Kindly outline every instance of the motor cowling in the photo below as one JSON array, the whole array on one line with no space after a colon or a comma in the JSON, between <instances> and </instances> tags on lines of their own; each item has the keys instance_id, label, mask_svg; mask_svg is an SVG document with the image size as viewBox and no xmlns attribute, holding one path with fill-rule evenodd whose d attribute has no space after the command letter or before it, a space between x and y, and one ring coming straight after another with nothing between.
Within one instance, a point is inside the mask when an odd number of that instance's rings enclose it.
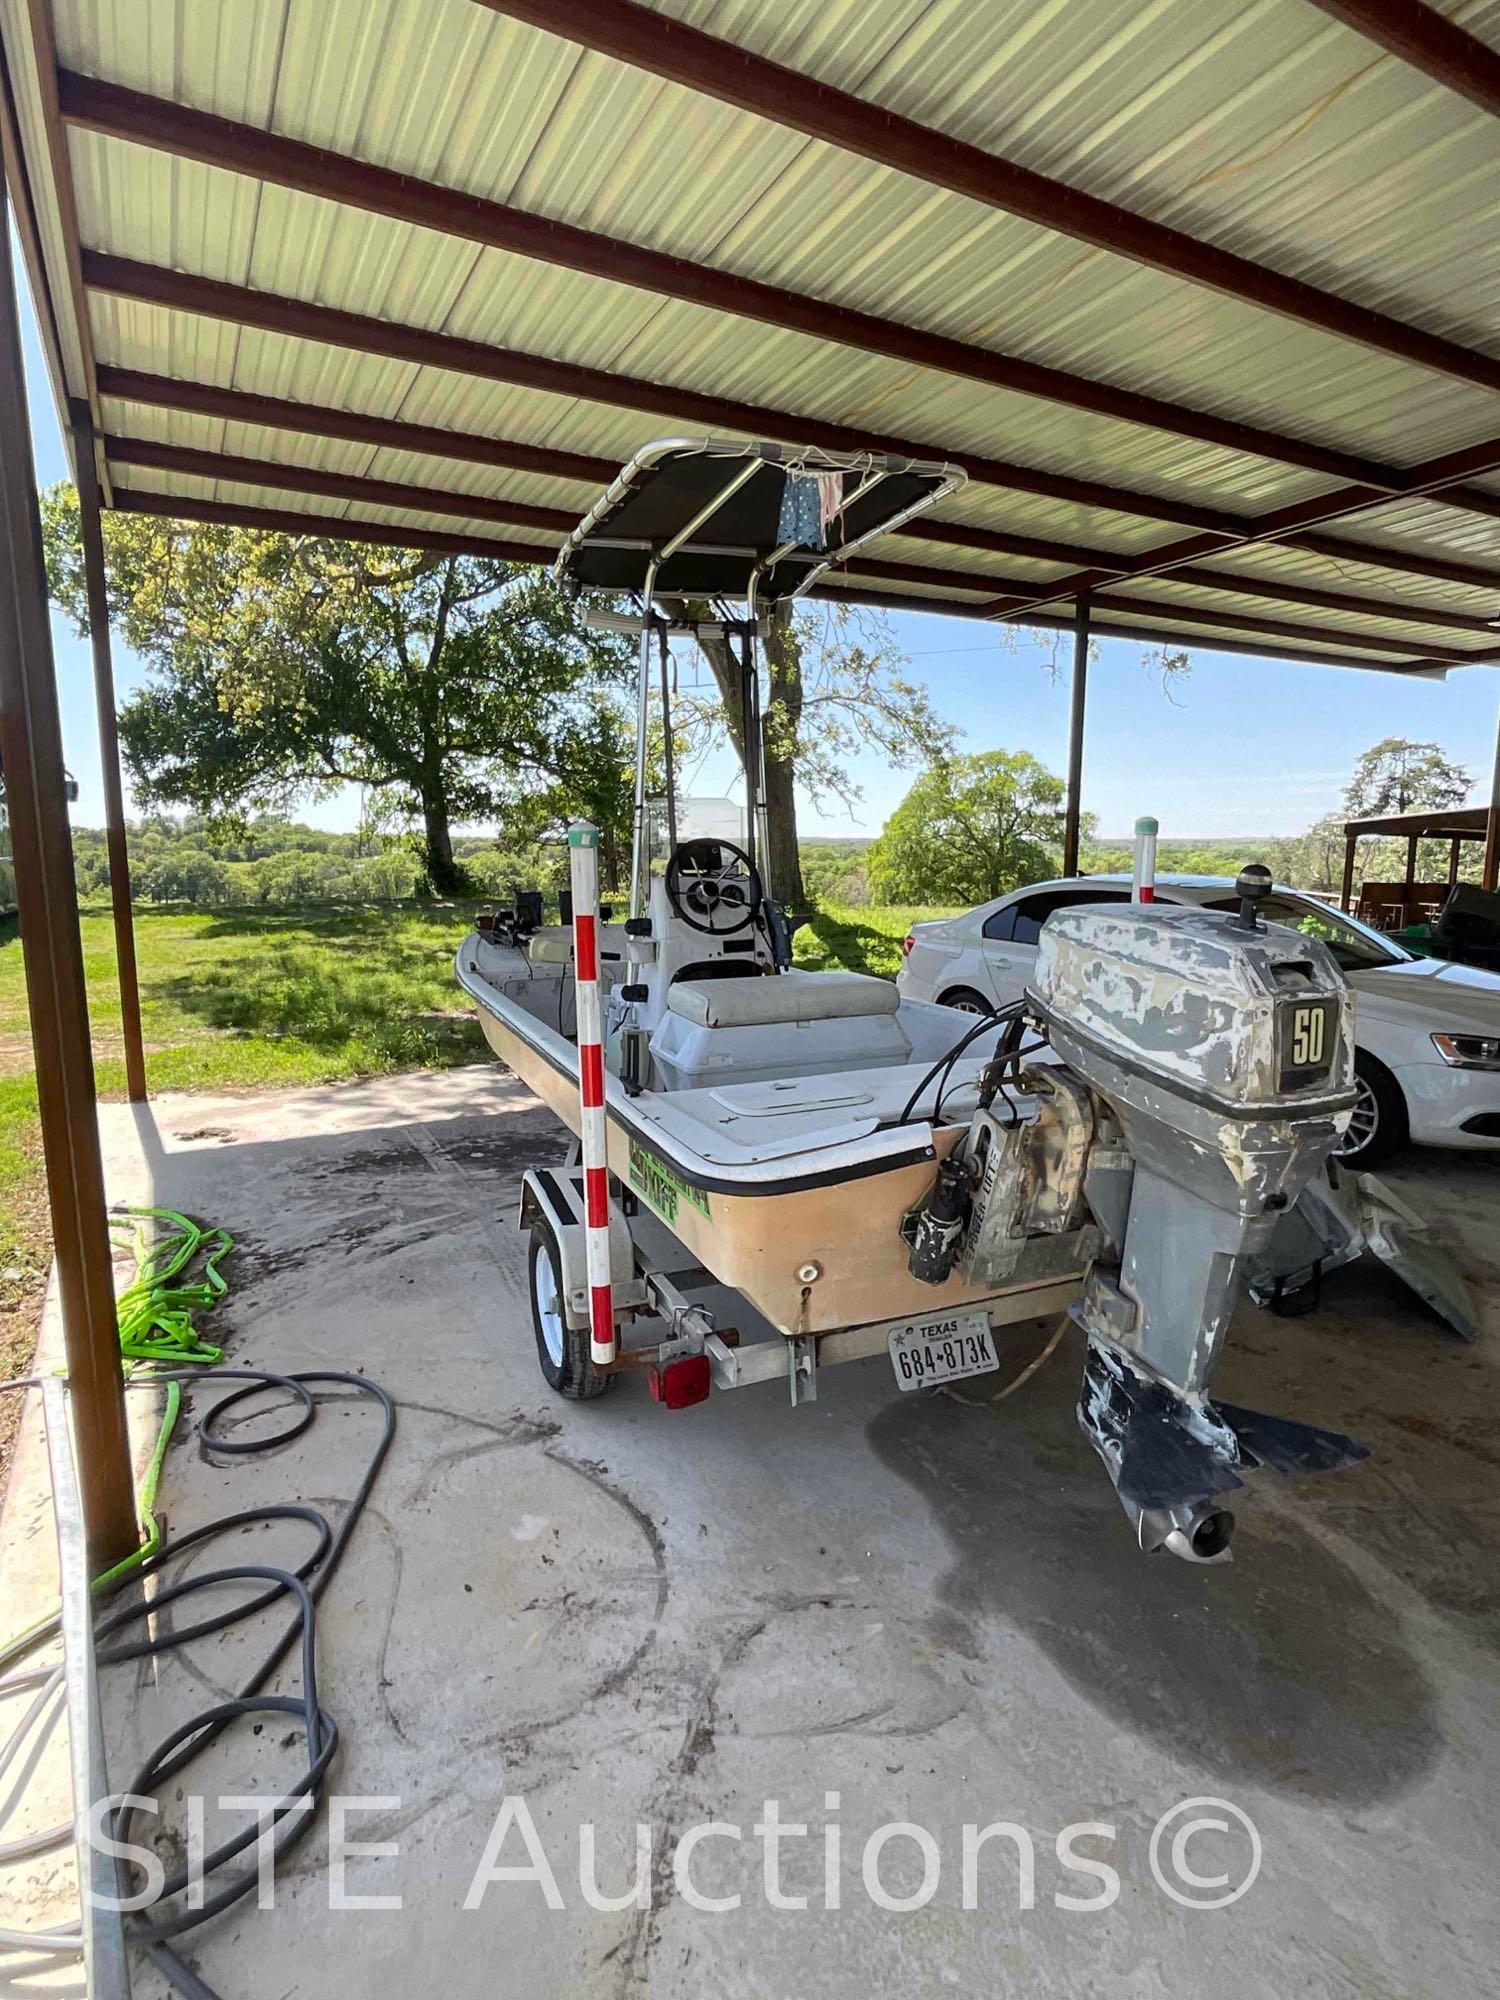
<instances>
[{"instance_id":1,"label":"motor cowling","mask_svg":"<svg viewBox=\"0 0 1500 2000\"><path fill-rule=\"evenodd\" d=\"M1098 1170L1106 1164L1099 1141L1083 1184L1107 1240L1074 1313L1091 1342L1078 1414L1143 1541L1198 1561L1224 1558L1231 1521L1218 1502L1246 1468L1327 1469L1365 1454L1344 1435L1213 1405L1206 1392L1240 1289L1243 1259L1266 1243L1279 1218L1328 1159L1353 1109L1353 1009L1346 981L1325 945L1310 935L1257 921L1254 907L1270 878L1246 870L1237 916L1178 906L1084 906L1055 913L1044 927L1029 1002L1053 1049L1099 1103L1098 1132L1119 1134L1106 1202Z\"/></svg>"}]
</instances>

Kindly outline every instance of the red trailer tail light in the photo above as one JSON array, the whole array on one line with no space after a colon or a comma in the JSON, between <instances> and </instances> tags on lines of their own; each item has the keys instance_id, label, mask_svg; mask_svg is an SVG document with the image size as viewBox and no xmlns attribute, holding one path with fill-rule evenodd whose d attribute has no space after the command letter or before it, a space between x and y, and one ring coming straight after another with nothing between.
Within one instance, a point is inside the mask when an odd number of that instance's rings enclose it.
<instances>
[{"instance_id":1,"label":"red trailer tail light","mask_svg":"<svg viewBox=\"0 0 1500 2000\"><path fill-rule=\"evenodd\" d=\"M915 944L915 937L914 932L909 931L902 940L901 951L903 960L909 956Z\"/></svg>"},{"instance_id":2,"label":"red trailer tail light","mask_svg":"<svg viewBox=\"0 0 1500 2000\"><path fill-rule=\"evenodd\" d=\"M648 1384L652 1397L669 1409L687 1408L708 1398L711 1386L710 1364L706 1354L680 1355L662 1364L652 1364L648 1371Z\"/></svg>"}]
</instances>

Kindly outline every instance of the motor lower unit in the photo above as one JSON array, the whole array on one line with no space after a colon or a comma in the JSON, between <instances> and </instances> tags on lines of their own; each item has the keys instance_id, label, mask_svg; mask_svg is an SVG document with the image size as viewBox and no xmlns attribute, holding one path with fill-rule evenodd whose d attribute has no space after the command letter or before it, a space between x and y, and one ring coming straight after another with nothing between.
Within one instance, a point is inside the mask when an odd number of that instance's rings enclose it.
<instances>
[{"instance_id":1,"label":"motor lower unit","mask_svg":"<svg viewBox=\"0 0 1500 2000\"><path fill-rule=\"evenodd\" d=\"M970 1127L905 1227L914 1276L1001 1283L1041 1236L1083 1230L1094 1262L1073 1314L1089 1339L1078 1419L1103 1461L1142 1544L1198 1561L1227 1560L1232 1518L1222 1504L1246 1471L1265 1466L1291 1473L1338 1468L1366 1455L1345 1435L1211 1401L1207 1391L1249 1259L1264 1251L1280 1221L1328 1160L1354 1106L1352 1000L1340 969L1316 937L1259 922L1254 909L1270 878L1247 868L1237 915L1145 904L1062 909L1044 925L1027 1010L1060 1061L1017 1068L1002 1039Z\"/></svg>"}]
</instances>

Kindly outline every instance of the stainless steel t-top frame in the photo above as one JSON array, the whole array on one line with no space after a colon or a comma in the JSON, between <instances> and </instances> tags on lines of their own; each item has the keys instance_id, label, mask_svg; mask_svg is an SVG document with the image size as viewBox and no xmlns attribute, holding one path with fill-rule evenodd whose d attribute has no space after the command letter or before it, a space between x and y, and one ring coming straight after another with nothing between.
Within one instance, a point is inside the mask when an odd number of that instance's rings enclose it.
<instances>
[{"instance_id":1,"label":"stainless steel t-top frame","mask_svg":"<svg viewBox=\"0 0 1500 2000\"><path fill-rule=\"evenodd\" d=\"M752 859L765 851L764 752L757 643L767 607L803 595L829 569L965 483L960 467L872 452L842 453L737 440L667 438L646 446L633 457L562 545L553 576L567 593L606 592L635 598L634 614L590 612L588 623L640 634L634 820L630 915L643 915L647 888L647 760L653 635L661 650L661 697L670 841L676 846L675 788L666 648L670 633L712 629L739 660L742 739L745 746L747 849ZM788 480L798 476L830 481L820 492L815 539L785 533L783 503ZM729 616L725 601L745 604L744 618ZM718 607L721 615L707 620L698 614L703 605Z\"/></svg>"}]
</instances>

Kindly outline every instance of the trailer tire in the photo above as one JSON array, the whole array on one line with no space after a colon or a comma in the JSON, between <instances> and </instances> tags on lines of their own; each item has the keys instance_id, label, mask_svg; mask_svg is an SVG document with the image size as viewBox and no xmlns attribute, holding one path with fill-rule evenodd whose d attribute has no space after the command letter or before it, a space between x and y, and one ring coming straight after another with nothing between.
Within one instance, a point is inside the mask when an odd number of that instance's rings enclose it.
<instances>
[{"instance_id":1,"label":"trailer tire","mask_svg":"<svg viewBox=\"0 0 1500 2000\"><path fill-rule=\"evenodd\" d=\"M559 1247L550 1224L539 1218L532 1226L528 1254L529 1291L538 1358L544 1378L555 1392L572 1400L589 1400L603 1395L614 1386L616 1375L593 1362L588 1328L571 1327L566 1314Z\"/></svg>"}]
</instances>

